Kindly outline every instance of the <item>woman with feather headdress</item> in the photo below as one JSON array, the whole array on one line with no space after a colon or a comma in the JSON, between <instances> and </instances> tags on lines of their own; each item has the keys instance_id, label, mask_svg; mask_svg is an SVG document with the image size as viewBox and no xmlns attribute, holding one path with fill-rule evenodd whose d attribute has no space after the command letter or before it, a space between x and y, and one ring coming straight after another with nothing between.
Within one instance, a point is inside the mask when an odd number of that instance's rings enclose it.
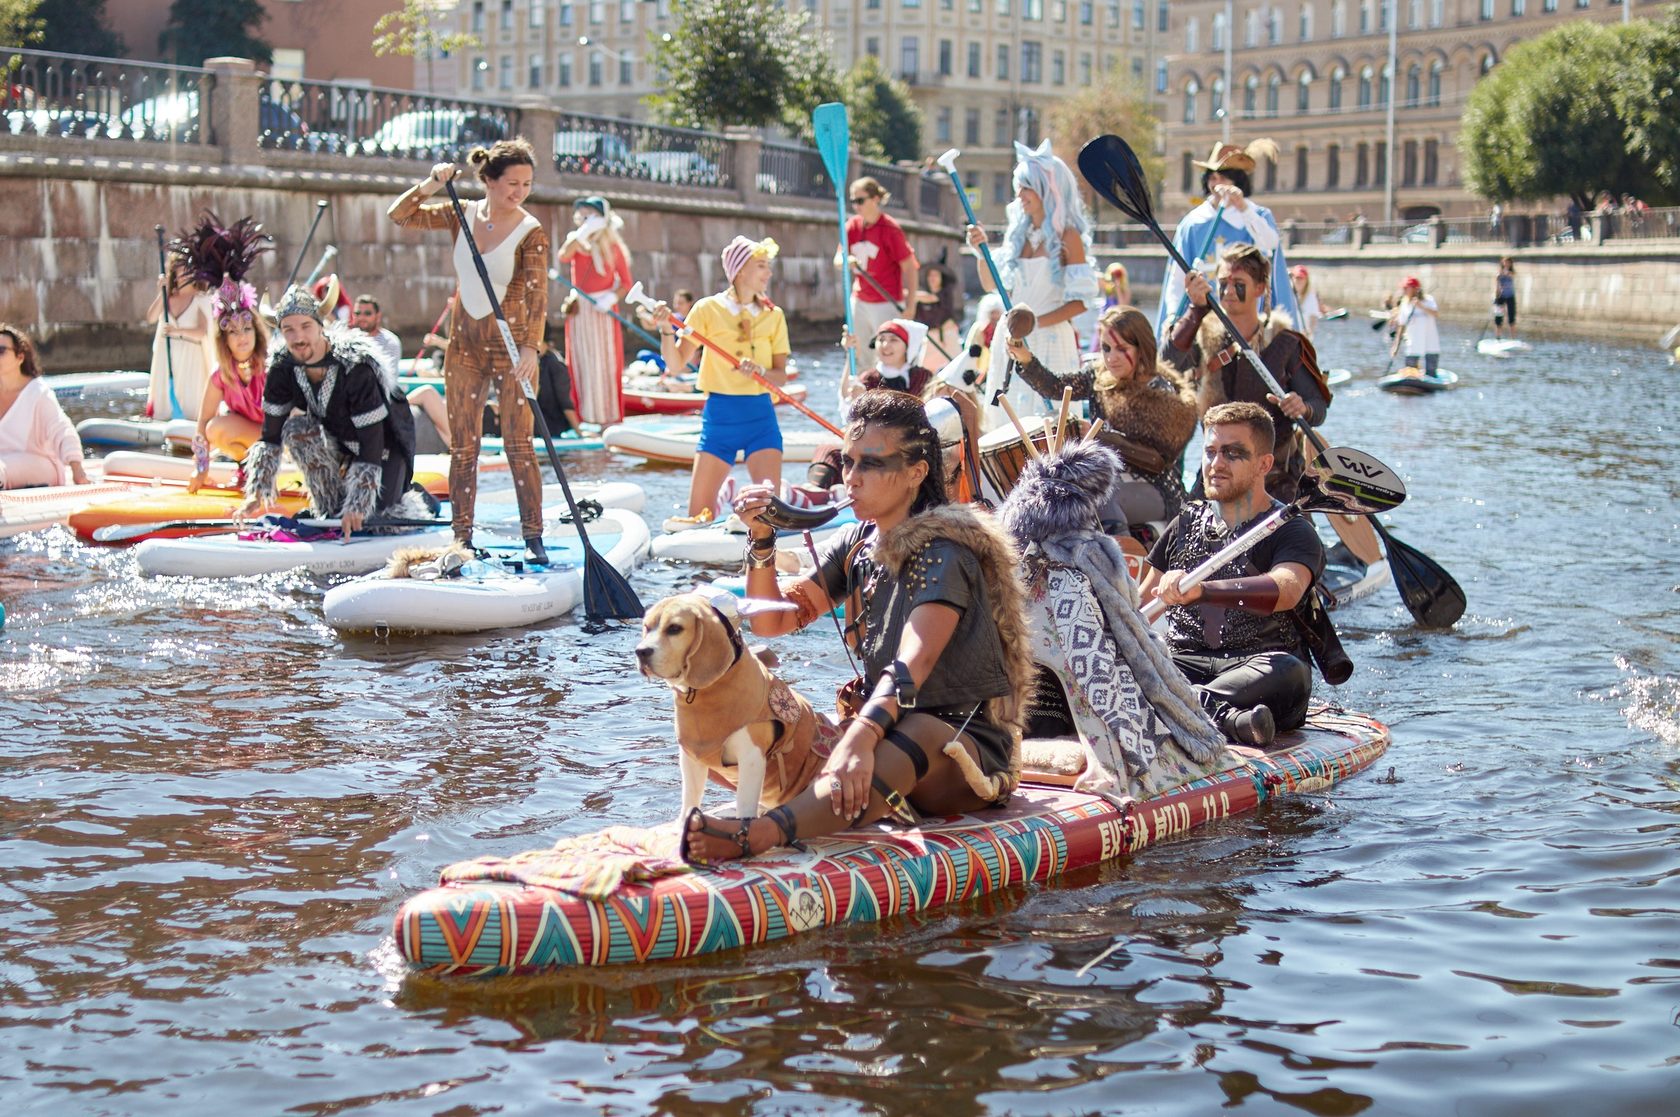
<instances>
[{"instance_id":1,"label":"woman with feather headdress","mask_svg":"<svg viewBox=\"0 0 1680 1117\"><path fill-rule=\"evenodd\" d=\"M196 227L176 241L194 277L213 284L212 310L216 328L214 347L216 361L200 395L194 444L195 473L187 486L192 492L207 484L212 449L240 462L260 436L263 419L262 402L269 343L269 327L259 312L257 291L245 278L258 256L272 249L273 239L249 216L225 228L214 214L207 210Z\"/></svg>"},{"instance_id":2,"label":"woman with feather headdress","mask_svg":"<svg viewBox=\"0 0 1680 1117\"><path fill-rule=\"evenodd\" d=\"M1174 245L1191 266L1212 274L1226 249L1239 244L1252 244L1269 259L1271 275L1286 280L1289 274L1277 224L1270 210L1252 201L1252 175L1261 157L1276 162L1280 150L1271 139L1258 139L1243 147L1230 143L1216 143L1208 160L1193 163L1203 169L1201 183L1204 199L1179 222L1174 235ZM1171 323L1186 312L1185 273L1169 260L1155 323L1157 338L1164 344ZM1275 309L1284 311L1297 331L1304 326L1291 285L1283 280L1272 285L1270 305L1261 308L1262 315Z\"/></svg>"},{"instance_id":3,"label":"woman with feather headdress","mask_svg":"<svg viewBox=\"0 0 1680 1117\"><path fill-rule=\"evenodd\" d=\"M149 418L162 420L180 418L196 420L209 370L214 365L212 334L213 312L211 291L220 281L220 276L199 273L187 253L184 236L170 243L165 272L157 277L158 293L145 314L146 323L158 323L154 336L147 401L144 413Z\"/></svg>"}]
</instances>

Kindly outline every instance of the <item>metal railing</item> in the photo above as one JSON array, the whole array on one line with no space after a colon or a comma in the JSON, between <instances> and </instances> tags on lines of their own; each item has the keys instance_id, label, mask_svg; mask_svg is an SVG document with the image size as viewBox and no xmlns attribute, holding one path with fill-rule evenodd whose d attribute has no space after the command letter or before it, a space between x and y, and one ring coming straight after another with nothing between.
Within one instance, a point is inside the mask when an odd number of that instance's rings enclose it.
<instances>
[{"instance_id":1,"label":"metal railing","mask_svg":"<svg viewBox=\"0 0 1680 1117\"><path fill-rule=\"evenodd\" d=\"M509 105L436 96L412 92L296 79L270 79L263 81L259 93L259 144L266 149L435 161L463 159L471 147L518 135L521 111Z\"/></svg>"},{"instance_id":2,"label":"metal railing","mask_svg":"<svg viewBox=\"0 0 1680 1117\"><path fill-rule=\"evenodd\" d=\"M905 170L891 165L864 160L860 160L860 175L874 177L889 194L888 208L895 206L911 212L915 202L909 194L909 176Z\"/></svg>"},{"instance_id":3,"label":"metal railing","mask_svg":"<svg viewBox=\"0 0 1680 1117\"><path fill-rule=\"evenodd\" d=\"M766 140L761 145L756 184L759 192L809 198L829 199L835 196L835 185L830 179L821 157L816 150L799 145Z\"/></svg>"},{"instance_id":4,"label":"metal railing","mask_svg":"<svg viewBox=\"0 0 1680 1117\"><path fill-rule=\"evenodd\" d=\"M1590 226L1598 240L1669 239L1680 237L1680 206L1670 208L1626 209L1613 213L1594 213L1583 218L1582 226ZM1568 228L1566 219L1554 217L1553 222L1567 234Z\"/></svg>"},{"instance_id":5,"label":"metal railing","mask_svg":"<svg viewBox=\"0 0 1680 1117\"><path fill-rule=\"evenodd\" d=\"M215 84L214 76L204 69L72 55L7 47L0 49L0 63L6 79L0 85L0 134L194 144L215 142L210 115Z\"/></svg>"},{"instance_id":6,"label":"metal railing","mask_svg":"<svg viewBox=\"0 0 1680 1117\"><path fill-rule=\"evenodd\" d=\"M1093 226L1093 246L1117 248L1157 246L1158 242L1153 234L1146 226L1139 224L1122 224L1104 223ZM1165 226L1164 230L1170 238L1175 232L1175 226Z\"/></svg>"},{"instance_id":7,"label":"metal railing","mask_svg":"<svg viewBox=\"0 0 1680 1117\"><path fill-rule=\"evenodd\" d=\"M1311 223L1301 222L1294 225L1292 243L1298 245L1350 245L1353 241L1353 227L1345 222Z\"/></svg>"},{"instance_id":8,"label":"metal railing","mask_svg":"<svg viewBox=\"0 0 1680 1117\"><path fill-rule=\"evenodd\" d=\"M566 173L633 179L676 185L733 189L736 181L734 141L714 133L577 113L559 113L556 118L554 141L556 170Z\"/></svg>"}]
</instances>

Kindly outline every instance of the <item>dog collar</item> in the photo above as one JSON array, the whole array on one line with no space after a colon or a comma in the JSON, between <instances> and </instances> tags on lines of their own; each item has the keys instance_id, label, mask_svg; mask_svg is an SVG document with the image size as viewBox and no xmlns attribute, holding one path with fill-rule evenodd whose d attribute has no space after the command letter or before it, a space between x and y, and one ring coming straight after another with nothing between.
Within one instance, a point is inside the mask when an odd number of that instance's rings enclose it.
<instances>
[{"instance_id":1,"label":"dog collar","mask_svg":"<svg viewBox=\"0 0 1680 1117\"><path fill-rule=\"evenodd\" d=\"M745 651L745 643L735 623L720 609L716 605L712 605L713 610L729 634L733 651L731 668L740 660Z\"/></svg>"}]
</instances>

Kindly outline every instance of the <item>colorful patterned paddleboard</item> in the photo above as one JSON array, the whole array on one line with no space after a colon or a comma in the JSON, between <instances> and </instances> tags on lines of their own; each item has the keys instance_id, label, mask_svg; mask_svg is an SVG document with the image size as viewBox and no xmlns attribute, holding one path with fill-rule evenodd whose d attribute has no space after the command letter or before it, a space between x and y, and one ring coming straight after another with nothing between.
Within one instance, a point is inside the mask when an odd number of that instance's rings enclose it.
<instances>
[{"instance_id":1,"label":"colorful patterned paddleboard","mask_svg":"<svg viewBox=\"0 0 1680 1117\"><path fill-rule=\"evenodd\" d=\"M1286 747L1122 809L1095 795L1048 787L1023 786L1009 807L903 829L874 828L810 842L808 852L783 849L745 861L618 884L597 900L578 893L601 882L573 859L561 866L548 851L460 863L444 870L442 884L407 901L394 920L396 946L411 966L435 974L493 975L685 958L780 939L829 925L870 922L936 908L1122 856L1216 820L1249 811L1279 792L1318 792L1372 765L1388 747L1388 729L1367 716L1320 707L1301 733L1285 735ZM667 850L675 847L668 828L603 833L603 845L623 847L625 834L662 838ZM576 884L573 892L554 887L557 872Z\"/></svg>"}]
</instances>

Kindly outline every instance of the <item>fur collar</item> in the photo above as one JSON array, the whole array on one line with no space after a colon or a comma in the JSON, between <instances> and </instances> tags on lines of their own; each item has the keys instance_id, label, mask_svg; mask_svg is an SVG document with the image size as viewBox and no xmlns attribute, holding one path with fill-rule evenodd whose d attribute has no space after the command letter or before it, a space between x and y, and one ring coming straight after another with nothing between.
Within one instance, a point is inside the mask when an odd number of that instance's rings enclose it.
<instances>
[{"instance_id":1,"label":"fur collar","mask_svg":"<svg viewBox=\"0 0 1680 1117\"><path fill-rule=\"evenodd\" d=\"M1034 669L1024 594L1019 579L1017 553L1007 534L992 515L963 504L947 504L910 517L880 536L874 552L875 559L896 576L910 559L929 543L942 538L966 547L979 561L988 599L1000 639L1005 672L1011 687L1011 695L989 700L987 708L994 721L1009 733L1018 752L1026 717L1026 704L1033 687Z\"/></svg>"},{"instance_id":2,"label":"fur collar","mask_svg":"<svg viewBox=\"0 0 1680 1117\"><path fill-rule=\"evenodd\" d=\"M1203 320L1198 332L1198 343L1200 347L1204 366L1213 355L1226 347L1227 332L1223 324L1216 315L1210 314ZM1277 310L1262 318L1260 332L1253 344L1257 352L1263 352L1284 331L1294 332L1292 321L1285 312Z\"/></svg>"},{"instance_id":3,"label":"fur collar","mask_svg":"<svg viewBox=\"0 0 1680 1117\"><path fill-rule=\"evenodd\" d=\"M336 363L346 373L358 365L365 364L377 375L385 395L390 396L397 388L397 369L387 367L373 344L372 337L363 331L335 324L323 327L329 342L327 360ZM295 359L282 343L273 354L268 375L286 374L295 368L303 368L303 364Z\"/></svg>"}]
</instances>

